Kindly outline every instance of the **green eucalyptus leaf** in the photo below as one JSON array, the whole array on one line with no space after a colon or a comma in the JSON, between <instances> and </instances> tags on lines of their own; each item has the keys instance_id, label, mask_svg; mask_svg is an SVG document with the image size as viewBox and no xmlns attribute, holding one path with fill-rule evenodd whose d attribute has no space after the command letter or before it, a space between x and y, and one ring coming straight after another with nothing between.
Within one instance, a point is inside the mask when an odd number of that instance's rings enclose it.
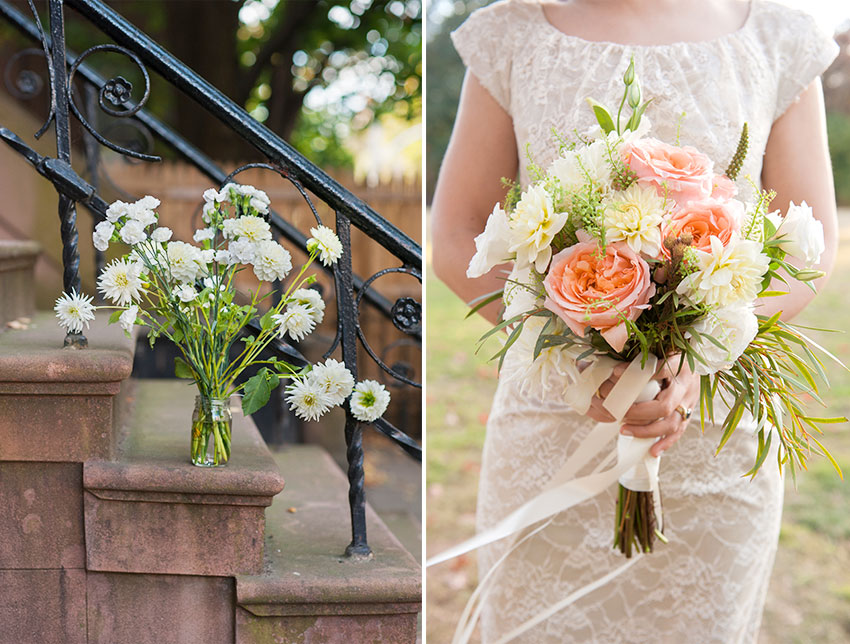
<instances>
[{"instance_id":1,"label":"green eucalyptus leaf","mask_svg":"<svg viewBox=\"0 0 850 644\"><path fill-rule=\"evenodd\" d=\"M591 107L600 126L606 134L612 132L615 128L614 122L612 117L605 107L593 99L589 97L586 100Z\"/></svg>"}]
</instances>

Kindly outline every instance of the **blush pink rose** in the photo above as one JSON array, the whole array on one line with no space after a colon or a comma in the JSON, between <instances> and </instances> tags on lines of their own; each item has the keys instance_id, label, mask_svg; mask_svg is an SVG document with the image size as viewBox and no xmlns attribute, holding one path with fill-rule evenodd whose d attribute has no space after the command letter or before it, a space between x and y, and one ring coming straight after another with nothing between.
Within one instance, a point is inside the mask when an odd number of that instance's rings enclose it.
<instances>
[{"instance_id":1,"label":"blush pink rose","mask_svg":"<svg viewBox=\"0 0 850 644\"><path fill-rule=\"evenodd\" d=\"M677 210L662 228L662 235L664 239L671 237L677 237L683 233L689 233L693 239L691 245L700 250L711 253L710 237L718 237L725 247L728 244L734 231L739 233L746 206L738 200L718 201L712 199L700 202L692 202ZM662 253L669 259L670 251L662 244Z\"/></svg>"},{"instance_id":2,"label":"blush pink rose","mask_svg":"<svg viewBox=\"0 0 850 644\"><path fill-rule=\"evenodd\" d=\"M722 201L728 200L734 198L737 194L738 190L734 182L725 175L715 175L713 182L713 187L710 198Z\"/></svg>"},{"instance_id":3,"label":"blush pink rose","mask_svg":"<svg viewBox=\"0 0 850 644\"><path fill-rule=\"evenodd\" d=\"M623 242L610 243L603 254L596 241L578 243L560 252L554 257L543 283L547 294L544 306L562 319L574 333L583 337L588 326L597 330L615 351L622 351L628 338L623 319L635 320L648 306L649 299L655 294L655 285L651 282L649 265Z\"/></svg>"},{"instance_id":4,"label":"blush pink rose","mask_svg":"<svg viewBox=\"0 0 850 644\"><path fill-rule=\"evenodd\" d=\"M624 146L622 152L624 161L637 176L641 185L655 187L660 196L668 196L681 205L706 198L712 194L714 176L713 163L707 156L690 146L681 147L670 145L653 138L645 138Z\"/></svg>"}]
</instances>

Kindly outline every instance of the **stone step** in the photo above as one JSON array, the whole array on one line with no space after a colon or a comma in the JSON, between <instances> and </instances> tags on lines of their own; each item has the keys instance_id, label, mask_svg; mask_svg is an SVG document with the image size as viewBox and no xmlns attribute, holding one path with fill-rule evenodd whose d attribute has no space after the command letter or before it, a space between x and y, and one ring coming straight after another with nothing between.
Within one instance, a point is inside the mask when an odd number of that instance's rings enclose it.
<instances>
[{"instance_id":1,"label":"stone step","mask_svg":"<svg viewBox=\"0 0 850 644\"><path fill-rule=\"evenodd\" d=\"M264 525L264 511L284 485L278 467L252 421L242 415L240 407L233 405L232 456L225 467L204 469L190 464L190 435L192 411L197 390L191 381L174 379L136 380L133 411L115 458L108 460L89 460L83 466L83 477L87 568L96 572L220 576L258 572L262 569Z\"/></svg>"},{"instance_id":2,"label":"stone step","mask_svg":"<svg viewBox=\"0 0 850 644\"><path fill-rule=\"evenodd\" d=\"M268 510L264 569L260 575L236 575L236 644L258 644L270 642L317 642L348 644L359 642L412 643L416 641L417 615L421 607L421 568L413 556L403 547L377 515L367 506L368 538L375 557L365 561L350 560L341 555L350 540L350 522L347 497L348 483L343 473L323 449L304 445L291 447L274 455L288 485Z\"/></svg>"},{"instance_id":3,"label":"stone step","mask_svg":"<svg viewBox=\"0 0 850 644\"><path fill-rule=\"evenodd\" d=\"M38 312L24 329L9 329L0 335L0 461L26 461L80 463L92 457L108 458L113 454L116 428L123 409L122 387L131 374L135 347L134 338L126 337L119 325L107 325L107 316L100 315L87 332L89 348L81 350L62 348L65 335L52 312Z\"/></svg>"},{"instance_id":4,"label":"stone step","mask_svg":"<svg viewBox=\"0 0 850 644\"><path fill-rule=\"evenodd\" d=\"M22 317L31 317L34 312L35 301L34 272L36 260L40 251L40 246L34 241L0 240L0 331L5 327L6 323Z\"/></svg>"}]
</instances>

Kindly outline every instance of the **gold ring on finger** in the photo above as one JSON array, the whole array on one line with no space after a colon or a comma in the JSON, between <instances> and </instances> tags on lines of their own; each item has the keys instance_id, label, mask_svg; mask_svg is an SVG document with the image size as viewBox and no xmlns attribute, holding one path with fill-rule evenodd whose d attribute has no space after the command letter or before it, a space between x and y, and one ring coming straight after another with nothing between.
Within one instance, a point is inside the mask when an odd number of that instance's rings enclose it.
<instances>
[{"instance_id":1,"label":"gold ring on finger","mask_svg":"<svg viewBox=\"0 0 850 644\"><path fill-rule=\"evenodd\" d=\"M681 405L674 410L680 414L683 420L687 420L691 417L692 413L692 408L687 408Z\"/></svg>"}]
</instances>

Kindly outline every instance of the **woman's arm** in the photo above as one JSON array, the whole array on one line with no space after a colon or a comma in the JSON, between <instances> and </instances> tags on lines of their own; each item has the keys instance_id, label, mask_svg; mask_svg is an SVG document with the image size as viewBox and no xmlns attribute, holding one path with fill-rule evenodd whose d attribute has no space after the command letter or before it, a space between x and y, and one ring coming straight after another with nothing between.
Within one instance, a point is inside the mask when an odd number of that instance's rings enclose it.
<instances>
[{"instance_id":1,"label":"woman's arm","mask_svg":"<svg viewBox=\"0 0 850 644\"><path fill-rule=\"evenodd\" d=\"M762 175L763 187L777 192L771 207L786 212L790 201L797 203L804 201L812 208L814 216L824 225L825 250L818 265L812 267L824 271L828 276L814 282L820 291L833 268L837 247L837 217L834 188L827 139L823 95L820 79L815 79L798 99L773 125L765 152ZM791 290L788 295L763 300L764 304L756 308L759 314L770 315L779 310L783 311L782 319L789 320L802 310L813 298L814 294L806 285L795 280L789 280L790 289L781 283L773 285L776 290ZM792 257L791 262L796 266L798 261Z\"/></svg>"},{"instance_id":2,"label":"woman's arm","mask_svg":"<svg viewBox=\"0 0 850 644\"><path fill-rule=\"evenodd\" d=\"M466 278L466 269L475 251L474 238L484 230L486 221L494 205L504 199L506 190L501 181L502 177L515 178L518 170L518 159L512 120L472 73L466 72L457 115L448 148L442 163L431 207L432 229L432 263L435 274L467 303L483 294L504 288L504 267L496 267L488 274L476 279ZM498 322L499 302L482 309L482 314L493 323Z\"/></svg>"}]
</instances>

